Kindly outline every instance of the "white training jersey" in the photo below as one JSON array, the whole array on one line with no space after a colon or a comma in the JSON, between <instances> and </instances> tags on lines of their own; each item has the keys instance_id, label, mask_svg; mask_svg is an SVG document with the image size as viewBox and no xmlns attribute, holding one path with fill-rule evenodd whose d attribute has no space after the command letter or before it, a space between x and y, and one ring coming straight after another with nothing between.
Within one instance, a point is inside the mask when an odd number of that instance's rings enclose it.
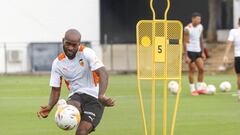
<instances>
[{"instance_id":1,"label":"white training jersey","mask_svg":"<svg viewBox=\"0 0 240 135\"><path fill-rule=\"evenodd\" d=\"M236 28L238 29L232 29L229 34L228 41L229 41L233 42L234 46L234 53L235 57L240 57L240 28Z\"/></svg>"},{"instance_id":2,"label":"white training jersey","mask_svg":"<svg viewBox=\"0 0 240 135\"><path fill-rule=\"evenodd\" d=\"M99 89L98 82L98 77L95 72L92 72L95 70L99 68L104 66L102 62L98 59L95 53L92 49L85 47L81 45L79 48L78 52L76 54L75 58L71 60L67 58L64 53L60 54L54 61L52 65L50 84L51 87L61 87L62 80L63 78L70 92L69 96L73 95L75 93L83 93L87 94L96 98L98 98Z\"/></svg>"},{"instance_id":3,"label":"white training jersey","mask_svg":"<svg viewBox=\"0 0 240 135\"><path fill-rule=\"evenodd\" d=\"M188 30L189 34L189 40L186 44L187 48L187 51L196 52L201 52L200 39L201 35L203 31L203 27L202 24L200 24L194 27L191 22L190 24L185 27L184 30L184 31Z\"/></svg>"}]
</instances>

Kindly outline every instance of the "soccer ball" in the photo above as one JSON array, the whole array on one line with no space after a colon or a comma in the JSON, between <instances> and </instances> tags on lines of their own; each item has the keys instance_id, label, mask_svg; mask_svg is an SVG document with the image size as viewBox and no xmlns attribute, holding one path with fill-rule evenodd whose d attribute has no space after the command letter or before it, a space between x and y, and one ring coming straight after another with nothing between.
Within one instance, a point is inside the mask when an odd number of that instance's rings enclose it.
<instances>
[{"instance_id":1,"label":"soccer ball","mask_svg":"<svg viewBox=\"0 0 240 135\"><path fill-rule=\"evenodd\" d=\"M74 128L79 124L80 120L80 115L79 110L75 107L71 105L66 104L66 101L62 99L58 101L58 108L55 114L55 122L59 128L60 128L64 130L72 130Z\"/></svg>"},{"instance_id":2,"label":"soccer ball","mask_svg":"<svg viewBox=\"0 0 240 135\"><path fill-rule=\"evenodd\" d=\"M210 84L211 85L207 85L206 89L206 93L209 95L214 95L216 92L216 87L214 85Z\"/></svg>"},{"instance_id":3,"label":"soccer ball","mask_svg":"<svg viewBox=\"0 0 240 135\"><path fill-rule=\"evenodd\" d=\"M170 81L168 84L168 88L171 93L176 94L177 94L179 87L178 83L175 81Z\"/></svg>"},{"instance_id":4,"label":"soccer ball","mask_svg":"<svg viewBox=\"0 0 240 135\"><path fill-rule=\"evenodd\" d=\"M227 81L225 81L221 83L220 86L219 86L221 91L223 92L227 92L231 90L231 83Z\"/></svg>"}]
</instances>

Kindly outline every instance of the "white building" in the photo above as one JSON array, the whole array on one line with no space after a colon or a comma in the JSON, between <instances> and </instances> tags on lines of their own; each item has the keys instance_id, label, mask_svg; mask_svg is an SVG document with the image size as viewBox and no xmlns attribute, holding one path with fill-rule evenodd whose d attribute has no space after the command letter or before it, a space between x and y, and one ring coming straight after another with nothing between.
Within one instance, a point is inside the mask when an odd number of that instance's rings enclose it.
<instances>
[{"instance_id":1,"label":"white building","mask_svg":"<svg viewBox=\"0 0 240 135\"><path fill-rule=\"evenodd\" d=\"M233 27L236 28L238 27L238 20L240 17L240 0L233 0ZM227 39L230 29L221 29L217 31L217 38L218 38L217 40L221 42L225 42Z\"/></svg>"},{"instance_id":2,"label":"white building","mask_svg":"<svg viewBox=\"0 0 240 135\"><path fill-rule=\"evenodd\" d=\"M128 33L132 34L135 29L134 25L132 24L133 20L131 20L126 11L136 11L133 15L138 15L137 13L142 9L138 7L125 6L130 3L134 4L136 3L125 0L116 4L123 4L121 5L117 5L112 1L88 0L0 0L0 19L1 17L0 26L0 74L3 73L28 72L36 70L33 61L39 63L35 65L39 65L42 63L51 61L53 59L44 59L43 56L48 55L52 51L60 49L56 46L48 44L60 43L66 30L70 28L77 28L82 34L82 40L90 42L101 59L103 57L105 58L104 62L107 68L112 70L120 67L120 70L130 70L127 65L131 65L133 70L137 67L131 63L135 63L134 52L135 46L127 46L125 51L123 45L115 47L117 53L113 54L111 50L108 45L106 46L104 56L102 56L102 50L100 46L100 20L104 22L102 28L102 34L108 34L109 38L108 39L110 42L115 41L120 42L124 38L133 36L127 35ZM231 4L231 8L233 7L233 26L237 28L237 21L240 16L240 0L233 0L233 5ZM218 32L218 41L226 41L228 34L228 30L225 28L221 28ZM39 50L38 55L33 57L38 60L33 60L32 55L36 53L32 50L32 43L48 43L46 44L38 44L35 49ZM104 7L107 8L104 13L110 13L100 19L100 12ZM41 46L47 47L50 51L45 51L44 53L40 53L42 48L37 48ZM100 2L107 4L100 9ZM131 50L130 55L126 55L127 49ZM127 10L121 14L124 6ZM58 54L55 52L54 57ZM132 41L129 37L128 41ZM128 61L131 57L131 62ZM123 69L124 65L127 67ZM207 7L200 7L202 8L208 8ZM116 5L113 8L112 5ZM119 33L114 32L119 31Z\"/></svg>"},{"instance_id":3,"label":"white building","mask_svg":"<svg viewBox=\"0 0 240 135\"><path fill-rule=\"evenodd\" d=\"M83 41L87 41L91 42L100 56L101 58L101 50L99 46L100 42L100 11L99 0L0 0L0 16L1 20L0 25L0 73L4 73L6 72L10 73L15 72L28 72L32 70L31 63L29 58L28 47L29 43L36 42L34 43L45 42L61 42L63 36L66 30L70 28L76 28L81 32Z\"/></svg>"},{"instance_id":4,"label":"white building","mask_svg":"<svg viewBox=\"0 0 240 135\"><path fill-rule=\"evenodd\" d=\"M240 0L234 0L233 11L234 9L233 13L234 19L234 27L238 27L238 23L237 25L238 20L240 17Z\"/></svg>"}]
</instances>

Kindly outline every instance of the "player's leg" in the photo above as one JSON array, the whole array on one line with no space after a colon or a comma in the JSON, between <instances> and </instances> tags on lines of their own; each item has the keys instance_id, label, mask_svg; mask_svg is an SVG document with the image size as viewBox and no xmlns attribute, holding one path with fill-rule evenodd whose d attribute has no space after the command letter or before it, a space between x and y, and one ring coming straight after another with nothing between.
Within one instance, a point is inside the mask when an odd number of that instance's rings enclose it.
<instances>
[{"instance_id":1,"label":"player's leg","mask_svg":"<svg viewBox=\"0 0 240 135\"><path fill-rule=\"evenodd\" d=\"M234 63L235 69L235 71L237 75L237 85L238 91L237 89L238 98L237 96L239 102L240 100L240 57L235 57Z\"/></svg>"},{"instance_id":2,"label":"player's leg","mask_svg":"<svg viewBox=\"0 0 240 135\"><path fill-rule=\"evenodd\" d=\"M92 123L82 120L81 121L76 131L76 135L87 135L93 130L93 126Z\"/></svg>"},{"instance_id":3,"label":"player's leg","mask_svg":"<svg viewBox=\"0 0 240 135\"><path fill-rule=\"evenodd\" d=\"M198 93L195 88L194 79L195 66L195 62L194 62L196 58L195 52L188 52L188 56L191 60L191 61L188 65L189 69L188 76L190 88L191 93L193 96L197 96L198 94Z\"/></svg>"},{"instance_id":4,"label":"player's leg","mask_svg":"<svg viewBox=\"0 0 240 135\"><path fill-rule=\"evenodd\" d=\"M76 131L76 135L87 135L92 131L93 127L92 123L85 120L84 119L83 117L85 117L84 114L84 109L83 105L84 107L86 103L86 96L85 98L84 94L76 94L78 93L75 94L70 97L69 98L67 102L67 104L73 105L74 106L79 109L79 110L81 114L81 120Z\"/></svg>"},{"instance_id":5,"label":"player's leg","mask_svg":"<svg viewBox=\"0 0 240 135\"><path fill-rule=\"evenodd\" d=\"M204 76L204 63L202 58L198 58L198 60L197 58L195 62L198 69L198 82L203 82Z\"/></svg>"},{"instance_id":6,"label":"player's leg","mask_svg":"<svg viewBox=\"0 0 240 135\"><path fill-rule=\"evenodd\" d=\"M195 88L194 79L195 65L195 63L194 62L190 62L189 65L189 75L188 75L190 87L191 94L194 96L197 96L198 94L198 93Z\"/></svg>"},{"instance_id":7,"label":"player's leg","mask_svg":"<svg viewBox=\"0 0 240 135\"><path fill-rule=\"evenodd\" d=\"M196 63L192 62L188 64L189 69L189 73L188 77L189 81L190 84L194 84L194 76L195 68L195 64ZM189 88L192 90L195 90L195 88L193 86L194 89Z\"/></svg>"},{"instance_id":8,"label":"player's leg","mask_svg":"<svg viewBox=\"0 0 240 135\"><path fill-rule=\"evenodd\" d=\"M238 87L237 93L238 95L237 100L240 101L240 73L238 73L237 76L237 89Z\"/></svg>"},{"instance_id":9,"label":"player's leg","mask_svg":"<svg viewBox=\"0 0 240 135\"><path fill-rule=\"evenodd\" d=\"M84 105L83 108L83 112L81 117L81 121L78 128L76 132L76 135L87 135L93 131L95 131L95 129L100 122L104 111L104 107L96 98L86 94L81 94L81 99L82 97Z\"/></svg>"},{"instance_id":10,"label":"player's leg","mask_svg":"<svg viewBox=\"0 0 240 135\"><path fill-rule=\"evenodd\" d=\"M206 93L205 89L204 91L202 85L204 77L204 62L202 58L200 57L198 57L195 62L198 69L198 76L197 89L199 94L206 94Z\"/></svg>"},{"instance_id":11,"label":"player's leg","mask_svg":"<svg viewBox=\"0 0 240 135\"><path fill-rule=\"evenodd\" d=\"M81 106L81 100L79 94L75 94L70 97L69 98L67 101L67 104L75 106L79 111L81 115L82 111Z\"/></svg>"}]
</instances>

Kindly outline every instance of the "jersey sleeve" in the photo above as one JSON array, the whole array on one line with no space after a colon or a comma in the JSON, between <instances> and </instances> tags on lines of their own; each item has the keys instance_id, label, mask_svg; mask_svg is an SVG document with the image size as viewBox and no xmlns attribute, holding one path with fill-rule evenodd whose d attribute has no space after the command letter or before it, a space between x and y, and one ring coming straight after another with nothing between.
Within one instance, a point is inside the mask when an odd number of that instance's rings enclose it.
<instances>
[{"instance_id":1,"label":"jersey sleeve","mask_svg":"<svg viewBox=\"0 0 240 135\"><path fill-rule=\"evenodd\" d=\"M97 57L95 52L91 49L89 48L85 48L83 51L85 57L88 61L91 69L91 71L93 71L104 66L101 60Z\"/></svg>"},{"instance_id":2,"label":"jersey sleeve","mask_svg":"<svg viewBox=\"0 0 240 135\"><path fill-rule=\"evenodd\" d=\"M51 74L50 80L50 84L48 84L52 87L61 87L61 77L58 67L57 63L57 59L55 59L52 65Z\"/></svg>"},{"instance_id":3,"label":"jersey sleeve","mask_svg":"<svg viewBox=\"0 0 240 135\"><path fill-rule=\"evenodd\" d=\"M229 41L234 41L234 31L232 29L229 33L228 40Z\"/></svg>"},{"instance_id":4,"label":"jersey sleeve","mask_svg":"<svg viewBox=\"0 0 240 135\"><path fill-rule=\"evenodd\" d=\"M184 31L189 31L189 27L187 25L185 28L184 26Z\"/></svg>"}]
</instances>

